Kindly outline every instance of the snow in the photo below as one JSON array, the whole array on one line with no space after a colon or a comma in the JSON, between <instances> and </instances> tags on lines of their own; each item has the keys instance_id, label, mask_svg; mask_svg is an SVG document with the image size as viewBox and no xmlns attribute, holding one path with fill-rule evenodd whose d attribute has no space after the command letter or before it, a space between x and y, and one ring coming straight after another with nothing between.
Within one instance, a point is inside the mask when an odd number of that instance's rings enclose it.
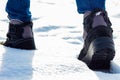
<instances>
[{"instance_id":1,"label":"snow","mask_svg":"<svg viewBox=\"0 0 120 80\"><path fill-rule=\"evenodd\" d=\"M120 18L120 14L119 10L120 6L120 1L118 0L107 0L106 3L108 13L113 25L112 25L114 32L114 38L116 51L116 55L114 59L111 63L111 73L106 73L97 71L93 71L89 69L86 65L86 64L81 61L77 60L77 57L83 45L83 41L82 37L83 31L82 20L83 20L82 16L84 16L77 13L75 1L73 0L31 0L31 10L33 15L34 29L35 42L37 47L37 50L23 50L10 48L0 45L0 80L52 80L82 80L120 80L120 53L119 55L120 47L120 34L119 36L120 30L119 25ZM0 41L5 41L8 28L8 22L7 15L4 9L5 8L6 0L2 0L0 3Z\"/></svg>"}]
</instances>

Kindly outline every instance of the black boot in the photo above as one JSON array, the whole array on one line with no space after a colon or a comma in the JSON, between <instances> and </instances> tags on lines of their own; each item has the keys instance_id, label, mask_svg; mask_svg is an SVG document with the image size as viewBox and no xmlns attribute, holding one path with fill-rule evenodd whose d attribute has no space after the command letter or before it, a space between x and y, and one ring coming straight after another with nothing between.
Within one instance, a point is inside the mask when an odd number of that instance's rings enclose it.
<instances>
[{"instance_id":1,"label":"black boot","mask_svg":"<svg viewBox=\"0 0 120 80\"><path fill-rule=\"evenodd\" d=\"M33 35L32 28L33 24L30 20L29 22L24 22L19 24L15 24L9 23L9 30L7 34L7 39L5 43L4 44L5 46L15 48L23 49L27 49L31 50L32 49L36 49Z\"/></svg>"},{"instance_id":2,"label":"black boot","mask_svg":"<svg viewBox=\"0 0 120 80\"><path fill-rule=\"evenodd\" d=\"M82 36L84 36L84 44L83 48L80 53L78 59L81 60L87 64L90 69L109 69L110 67L110 61L113 60L113 59L115 55L115 51L114 46L113 37L112 33L113 31L111 27L111 23L107 15L107 12L103 10L99 9L96 9L92 11L88 16L84 18L84 32L87 34ZM99 22L100 24L99 20L98 23L99 25L95 26L93 24L94 18L97 16L102 16L102 19L103 17L105 23L104 25L102 24L100 25Z\"/></svg>"}]
</instances>

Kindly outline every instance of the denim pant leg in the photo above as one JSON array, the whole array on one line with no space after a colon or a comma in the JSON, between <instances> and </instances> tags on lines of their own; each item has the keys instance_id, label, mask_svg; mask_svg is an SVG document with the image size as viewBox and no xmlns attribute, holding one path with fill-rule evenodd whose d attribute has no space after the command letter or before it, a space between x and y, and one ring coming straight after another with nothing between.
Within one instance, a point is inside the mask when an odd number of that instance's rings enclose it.
<instances>
[{"instance_id":1,"label":"denim pant leg","mask_svg":"<svg viewBox=\"0 0 120 80\"><path fill-rule=\"evenodd\" d=\"M106 9L105 8L105 0L76 0L77 7L78 13L85 13L87 11L91 11L96 8Z\"/></svg>"},{"instance_id":2,"label":"denim pant leg","mask_svg":"<svg viewBox=\"0 0 120 80\"><path fill-rule=\"evenodd\" d=\"M28 21L32 20L31 19L30 5L30 0L8 0L7 4L6 5L6 12L8 13L8 17L11 19L18 19L25 22Z\"/></svg>"}]
</instances>

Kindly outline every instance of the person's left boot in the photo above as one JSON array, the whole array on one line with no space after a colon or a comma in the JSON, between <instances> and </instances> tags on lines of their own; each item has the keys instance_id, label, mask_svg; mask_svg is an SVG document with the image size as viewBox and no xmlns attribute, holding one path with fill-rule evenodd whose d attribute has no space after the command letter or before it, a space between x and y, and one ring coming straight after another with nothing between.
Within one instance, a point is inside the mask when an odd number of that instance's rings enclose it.
<instances>
[{"instance_id":1,"label":"person's left boot","mask_svg":"<svg viewBox=\"0 0 120 80\"><path fill-rule=\"evenodd\" d=\"M10 21L9 25L9 29L7 35L7 39L4 44L3 42L4 47L5 46L15 48L22 49L26 49L31 50L36 49L35 42L34 41L34 37L32 29L33 24L32 21L24 22L23 22L19 20L14 19Z\"/></svg>"}]
</instances>

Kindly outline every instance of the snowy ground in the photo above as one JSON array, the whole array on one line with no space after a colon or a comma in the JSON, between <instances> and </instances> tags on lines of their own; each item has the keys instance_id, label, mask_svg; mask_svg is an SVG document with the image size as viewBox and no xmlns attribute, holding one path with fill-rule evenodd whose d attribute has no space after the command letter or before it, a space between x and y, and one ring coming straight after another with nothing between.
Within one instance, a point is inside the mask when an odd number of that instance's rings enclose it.
<instances>
[{"instance_id":1,"label":"snowy ground","mask_svg":"<svg viewBox=\"0 0 120 80\"><path fill-rule=\"evenodd\" d=\"M120 14L119 10L120 6L120 1L118 0L107 0L107 4L106 4L109 15L111 20L113 24L114 36L115 45L116 49L116 54L115 58L111 64L111 73L95 72L91 71L84 63L76 59L82 47L83 43L82 36L83 31L82 20L82 16L84 15L79 15L76 10L75 0L31 0L31 10L33 15L34 29L35 40L37 48L37 50L29 50L31 51L8 48L3 46L0 46L0 80L71 80L102 80L120 80L120 53L119 55L120 49L120 27L119 29L120 23L119 25L120 18ZM7 0L1 0L0 5L0 41L4 41L6 39L6 35L8 27L8 22L7 15L4 10L5 5Z\"/></svg>"}]
</instances>

